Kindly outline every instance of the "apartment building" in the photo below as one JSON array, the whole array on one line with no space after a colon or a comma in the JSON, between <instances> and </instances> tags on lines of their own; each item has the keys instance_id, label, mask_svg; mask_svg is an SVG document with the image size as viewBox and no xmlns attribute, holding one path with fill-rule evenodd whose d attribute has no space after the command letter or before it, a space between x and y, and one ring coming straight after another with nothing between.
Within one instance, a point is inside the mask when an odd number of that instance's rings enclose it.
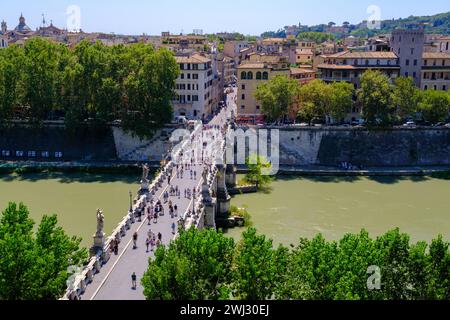
<instances>
[{"instance_id":1,"label":"apartment building","mask_svg":"<svg viewBox=\"0 0 450 320\"><path fill-rule=\"evenodd\" d=\"M180 69L180 74L176 82L176 97L173 103L175 116L185 116L191 119L201 119L210 115L214 107L214 94L213 85L214 77L211 59L198 53L178 53L175 57L176 61L179 65Z\"/></svg>"},{"instance_id":2,"label":"apartment building","mask_svg":"<svg viewBox=\"0 0 450 320\"><path fill-rule=\"evenodd\" d=\"M353 52L347 51L340 53L329 55L324 57L324 63L317 65L319 76L318 77L326 82L343 81L353 83L356 89L360 87L360 78L363 73L368 70L378 70L393 80L399 76L401 70L398 57L394 52Z\"/></svg>"},{"instance_id":3,"label":"apartment building","mask_svg":"<svg viewBox=\"0 0 450 320\"><path fill-rule=\"evenodd\" d=\"M256 90L259 85L268 81L276 76L281 75L289 77L290 73L289 63L286 57L281 56L259 55L258 58L255 54L252 61L247 61L238 67L238 81L237 112L239 117L256 118L261 115L261 105L255 96Z\"/></svg>"},{"instance_id":4,"label":"apartment building","mask_svg":"<svg viewBox=\"0 0 450 320\"><path fill-rule=\"evenodd\" d=\"M450 53L442 52L425 52L423 55L423 59L421 75L421 90L439 90L448 91L450 88Z\"/></svg>"},{"instance_id":5,"label":"apartment building","mask_svg":"<svg viewBox=\"0 0 450 320\"><path fill-rule=\"evenodd\" d=\"M296 64L299 65L311 65L311 67L313 63L314 53L313 49L307 49L303 48L305 49L296 49Z\"/></svg>"}]
</instances>

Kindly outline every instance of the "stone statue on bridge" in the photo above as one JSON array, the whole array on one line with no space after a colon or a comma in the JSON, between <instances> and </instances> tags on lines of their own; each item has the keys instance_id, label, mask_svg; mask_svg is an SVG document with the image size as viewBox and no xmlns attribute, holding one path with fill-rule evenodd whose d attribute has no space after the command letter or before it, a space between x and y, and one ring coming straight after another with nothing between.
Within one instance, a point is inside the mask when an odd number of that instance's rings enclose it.
<instances>
[{"instance_id":1,"label":"stone statue on bridge","mask_svg":"<svg viewBox=\"0 0 450 320\"><path fill-rule=\"evenodd\" d=\"M144 182L148 181L149 169L148 165L146 164L145 163L142 167L143 171L142 177L142 181Z\"/></svg>"},{"instance_id":2,"label":"stone statue on bridge","mask_svg":"<svg viewBox=\"0 0 450 320\"><path fill-rule=\"evenodd\" d=\"M145 194L149 192L149 183L150 183L148 179L149 172L149 168L147 164L145 164L142 166L142 170L143 170L141 183L140 194Z\"/></svg>"},{"instance_id":3,"label":"stone statue on bridge","mask_svg":"<svg viewBox=\"0 0 450 320\"><path fill-rule=\"evenodd\" d=\"M101 209L97 209L97 234L103 234L104 226L104 222L105 216L104 218L103 211Z\"/></svg>"}]
</instances>

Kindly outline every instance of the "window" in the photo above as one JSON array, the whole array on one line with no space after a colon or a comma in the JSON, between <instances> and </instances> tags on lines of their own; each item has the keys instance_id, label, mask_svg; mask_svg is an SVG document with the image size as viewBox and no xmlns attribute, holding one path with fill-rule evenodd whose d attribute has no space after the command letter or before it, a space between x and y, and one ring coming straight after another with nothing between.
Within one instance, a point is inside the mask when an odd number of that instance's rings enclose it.
<instances>
[{"instance_id":1,"label":"window","mask_svg":"<svg viewBox=\"0 0 450 320\"><path fill-rule=\"evenodd\" d=\"M241 100L245 100L245 94L242 94L241 98L243 99Z\"/></svg>"},{"instance_id":2,"label":"window","mask_svg":"<svg viewBox=\"0 0 450 320\"><path fill-rule=\"evenodd\" d=\"M369 60L366 60L365 63L367 65L369 65Z\"/></svg>"},{"instance_id":3,"label":"window","mask_svg":"<svg viewBox=\"0 0 450 320\"><path fill-rule=\"evenodd\" d=\"M405 77L409 77L409 72L405 72Z\"/></svg>"},{"instance_id":4,"label":"window","mask_svg":"<svg viewBox=\"0 0 450 320\"><path fill-rule=\"evenodd\" d=\"M16 153L16 157L23 157L24 156L24 152L22 151L16 151L15 155Z\"/></svg>"},{"instance_id":5,"label":"window","mask_svg":"<svg viewBox=\"0 0 450 320\"><path fill-rule=\"evenodd\" d=\"M447 90L447 86L445 85L443 85L442 90L446 91Z\"/></svg>"},{"instance_id":6,"label":"window","mask_svg":"<svg viewBox=\"0 0 450 320\"><path fill-rule=\"evenodd\" d=\"M198 78L198 74L194 74L192 75L192 79L193 79L197 80Z\"/></svg>"},{"instance_id":7,"label":"window","mask_svg":"<svg viewBox=\"0 0 450 320\"><path fill-rule=\"evenodd\" d=\"M199 68L198 69L198 64L193 64L193 70L198 70Z\"/></svg>"},{"instance_id":8,"label":"window","mask_svg":"<svg viewBox=\"0 0 450 320\"><path fill-rule=\"evenodd\" d=\"M414 59L414 66L417 66L418 62L417 59Z\"/></svg>"},{"instance_id":9,"label":"window","mask_svg":"<svg viewBox=\"0 0 450 320\"><path fill-rule=\"evenodd\" d=\"M268 80L269 78L268 72L263 72L263 80Z\"/></svg>"},{"instance_id":10,"label":"window","mask_svg":"<svg viewBox=\"0 0 450 320\"><path fill-rule=\"evenodd\" d=\"M415 54L414 53L414 48L411 48L411 55Z\"/></svg>"},{"instance_id":11,"label":"window","mask_svg":"<svg viewBox=\"0 0 450 320\"><path fill-rule=\"evenodd\" d=\"M380 65L380 60L377 60L376 63L378 65Z\"/></svg>"},{"instance_id":12,"label":"window","mask_svg":"<svg viewBox=\"0 0 450 320\"><path fill-rule=\"evenodd\" d=\"M260 110L260 106L259 105L255 107L257 108L255 109Z\"/></svg>"},{"instance_id":13,"label":"window","mask_svg":"<svg viewBox=\"0 0 450 320\"><path fill-rule=\"evenodd\" d=\"M28 151L28 157L36 157L36 152L34 151Z\"/></svg>"},{"instance_id":14,"label":"window","mask_svg":"<svg viewBox=\"0 0 450 320\"><path fill-rule=\"evenodd\" d=\"M357 66L358 64L358 60L355 59L354 61L354 65Z\"/></svg>"},{"instance_id":15,"label":"window","mask_svg":"<svg viewBox=\"0 0 450 320\"><path fill-rule=\"evenodd\" d=\"M245 90L246 88L245 84L242 84L241 88L243 89L241 90Z\"/></svg>"},{"instance_id":16,"label":"window","mask_svg":"<svg viewBox=\"0 0 450 320\"><path fill-rule=\"evenodd\" d=\"M409 59L406 59L405 63L407 67L408 65L409 67Z\"/></svg>"},{"instance_id":17,"label":"window","mask_svg":"<svg viewBox=\"0 0 450 320\"><path fill-rule=\"evenodd\" d=\"M247 75L245 71L241 72L241 79L245 80L246 78L247 80Z\"/></svg>"},{"instance_id":18,"label":"window","mask_svg":"<svg viewBox=\"0 0 450 320\"><path fill-rule=\"evenodd\" d=\"M257 72L256 75L256 80L261 80L262 76L261 72Z\"/></svg>"},{"instance_id":19,"label":"window","mask_svg":"<svg viewBox=\"0 0 450 320\"><path fill-rule=\"evenodd\" d=\"M184 73L181 73L181 79L184 79Z\"/></svg>"},{"instance_id":20,"label":"window","mask_svg":"<svg viewBox=\"0 0 450 320\"><path fill-rule=\"evenodd\" d=\"M192 97L192 101L196 102L200 100L199 99L198 95L193 95Z\"/></svg>"},{"instance_id":21,"label":"window","mask_svg":"<svg viewBox=\"0 0 450 320\"><path fill-rule=\"evenodd\" d=\"M428 60L424 60L424 66L427 66Z\"/></svg>"},{"instance_id":22,"label":"window","mask_svg":"<svg viewBox=\"0 0 450 320\"><path fill-rule=\"evenodd\" d=\"M253 74L250 70L247 74L247 78L248 80L252 80L253 78Z\"/></svg>"},{"instance_id":23,"label":"window","mask_svg":"<svg viewBox=\"0 0 450 320\"><path fill-rule=\"evenodd\" d=\"M425 85L424 88L424 90L428 90L428 85Z\"/></svg>"},{"instance_id":24,"label":"window","mask_svg":"<svg viewBox=\"0 0 450 320\"><path fill-rule=\"evenodd\" d=\"M398 53L400 56L401 52L401 48L398 49Z\"/></svg>"},{"instance_id":25,"label":"window","mask_svg":"<svg viewBox=\"0 0 450 320\"><path fill-rule=\"evenodd\" d=\"M245 109L245 105L243 105L242 104L241 109Z\"/></svg>"},{"instance_id":26,"label":"window","mask_svg":"<svg viewBox=\"0 0 450 320\"><path fill-rule=\"evenodd\" d=\"M417 76L416 72L413 72L413 78L416 78Z\"/></svg>"},{"instance_id":27,"label":"window","mask_svg":"<svg viewBox=\"0 0 450 320\"><path fill-rule=\"evenodd\" d=\"M184 64L180 64L180 69L183 70L184 70Z\"/></svg>"},{"instance_id":28,"label":"window","mask_svg":"<svg viewBox=\"0 0 450 320\"><path fill-rule=\"evenodd\" d=\"M9 157L10 155L10 151L8 150L2 150L2 156L5 157Z\"/></svg>"},{"instance_id":29,"label":"window","mask_svg":"<svg viewBox=\"0 0 450 320\"><path fill-rule=\"evenodd\" d=\"M187 79L191 79L191 74L189 72L187 75Z\"/></svg>"}]
</instances>

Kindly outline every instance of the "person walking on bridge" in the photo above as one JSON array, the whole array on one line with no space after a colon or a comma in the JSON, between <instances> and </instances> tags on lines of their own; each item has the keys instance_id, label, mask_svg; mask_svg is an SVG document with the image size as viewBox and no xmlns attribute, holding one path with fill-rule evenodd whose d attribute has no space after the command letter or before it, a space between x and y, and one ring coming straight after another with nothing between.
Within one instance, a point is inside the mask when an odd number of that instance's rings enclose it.
<instances>
[{"instance_id":1,"label":"person walking on bridge","mask_svg":"<svg viewBox=\"0 0 450 320\"><path fill-rule=\"evenodd\" d=\"M137 288L137 277L135 272L134 271L131 277L132 279L132 290L136 290Z\"/></svg>"},{"instance_id":2,"label":"person walking on bridge","mask_svg":"<svg viewBox=\"0 0 450 320\"><path fill-rule=\"evenodd\" d=\"M136 231L133 235L133 242L134 246L133 244L133 249L136 249L137 247L138 234Z\"/></svg>"}]
</instances>

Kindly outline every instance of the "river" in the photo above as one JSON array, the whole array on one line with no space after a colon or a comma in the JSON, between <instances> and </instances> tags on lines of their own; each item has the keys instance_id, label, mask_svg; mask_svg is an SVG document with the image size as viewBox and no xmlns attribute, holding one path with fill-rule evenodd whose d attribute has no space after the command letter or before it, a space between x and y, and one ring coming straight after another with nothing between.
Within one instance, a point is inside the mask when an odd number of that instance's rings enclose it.
<instances>
[{"instance_id":1,"label":"river","mask_svg":"<svg viewBox=\"0 0 450 320\"><path fill-rule=\"evenodd\" d=\"M129 207L129 191L133 191L133 198L139 187L138 181L141 176L121 175L70 173L58 173L44 174L37 174L11 175L0 177L0 211L4 209L9 201L22 202L28 206L33 220L38 224L43 214L57 214L59 222L69 235L77 235L83 238L82 244L88 248L92 243L92 237L96 230L96 208L103 208L105 217L105 233L110 234L125 215Z\"/></svg>"},{"instance_id":2,"label":"river","mask_svg":"<svg viewBox=\"0 0 450 320\"><path fill-rule=\"evenodd\" d=\"M397 227L411 235L413 241L424 240L429 241L441 233L450 242L450 181L419 177L395 178L343 178L281 177L272 183L270 193L263 193L235 196L231 203L238 206L247 205L255 227L262 233L273 239L275 243L295 244L301 236L310 238L321 232L328 240L337 240L347 233L357 233L363 227L374 236L382 234L388 230ZM138 181L140 177L131 175L118 175L68 174L43 174L7 175L0 178L0 210L4 209L9 201L24 202L30 209L32 217L37 223L44 213L57 213L60 223L70 235L77 235L83 237L83 245L90 246L92 242L92 236L96 229L96 208L103 208L105 216L105 231L108 235L117 225L128 210L130 189L135 194L139 186ZM228 230L227 234L238 239L244 228Z\"/></svg>"},{"instance_id":3,"label":"river","mask_svg":"<svg viewBox=\"0 0 450 320\"><path fill-rule=\"evenodd\" d=\"M297 244L300 237L310 238L321 232L329 240L339 240L345 233L357 233L364 227L373 237L378 236L393 228L399 227L401 231L410 234L412 242L423 240L430 241L440 233L450 242L450 181L423 177L376 177L372 178L362 177L280 177L271 184L271 192L267 194L262 193L236 196L231 203L240 207L247 206L254 225L260 232L273 239L275 243L281 243L286 245ZM243 230L238 228L229 230L228 234L238 239Z\"/></svg>"}]
</instances>

